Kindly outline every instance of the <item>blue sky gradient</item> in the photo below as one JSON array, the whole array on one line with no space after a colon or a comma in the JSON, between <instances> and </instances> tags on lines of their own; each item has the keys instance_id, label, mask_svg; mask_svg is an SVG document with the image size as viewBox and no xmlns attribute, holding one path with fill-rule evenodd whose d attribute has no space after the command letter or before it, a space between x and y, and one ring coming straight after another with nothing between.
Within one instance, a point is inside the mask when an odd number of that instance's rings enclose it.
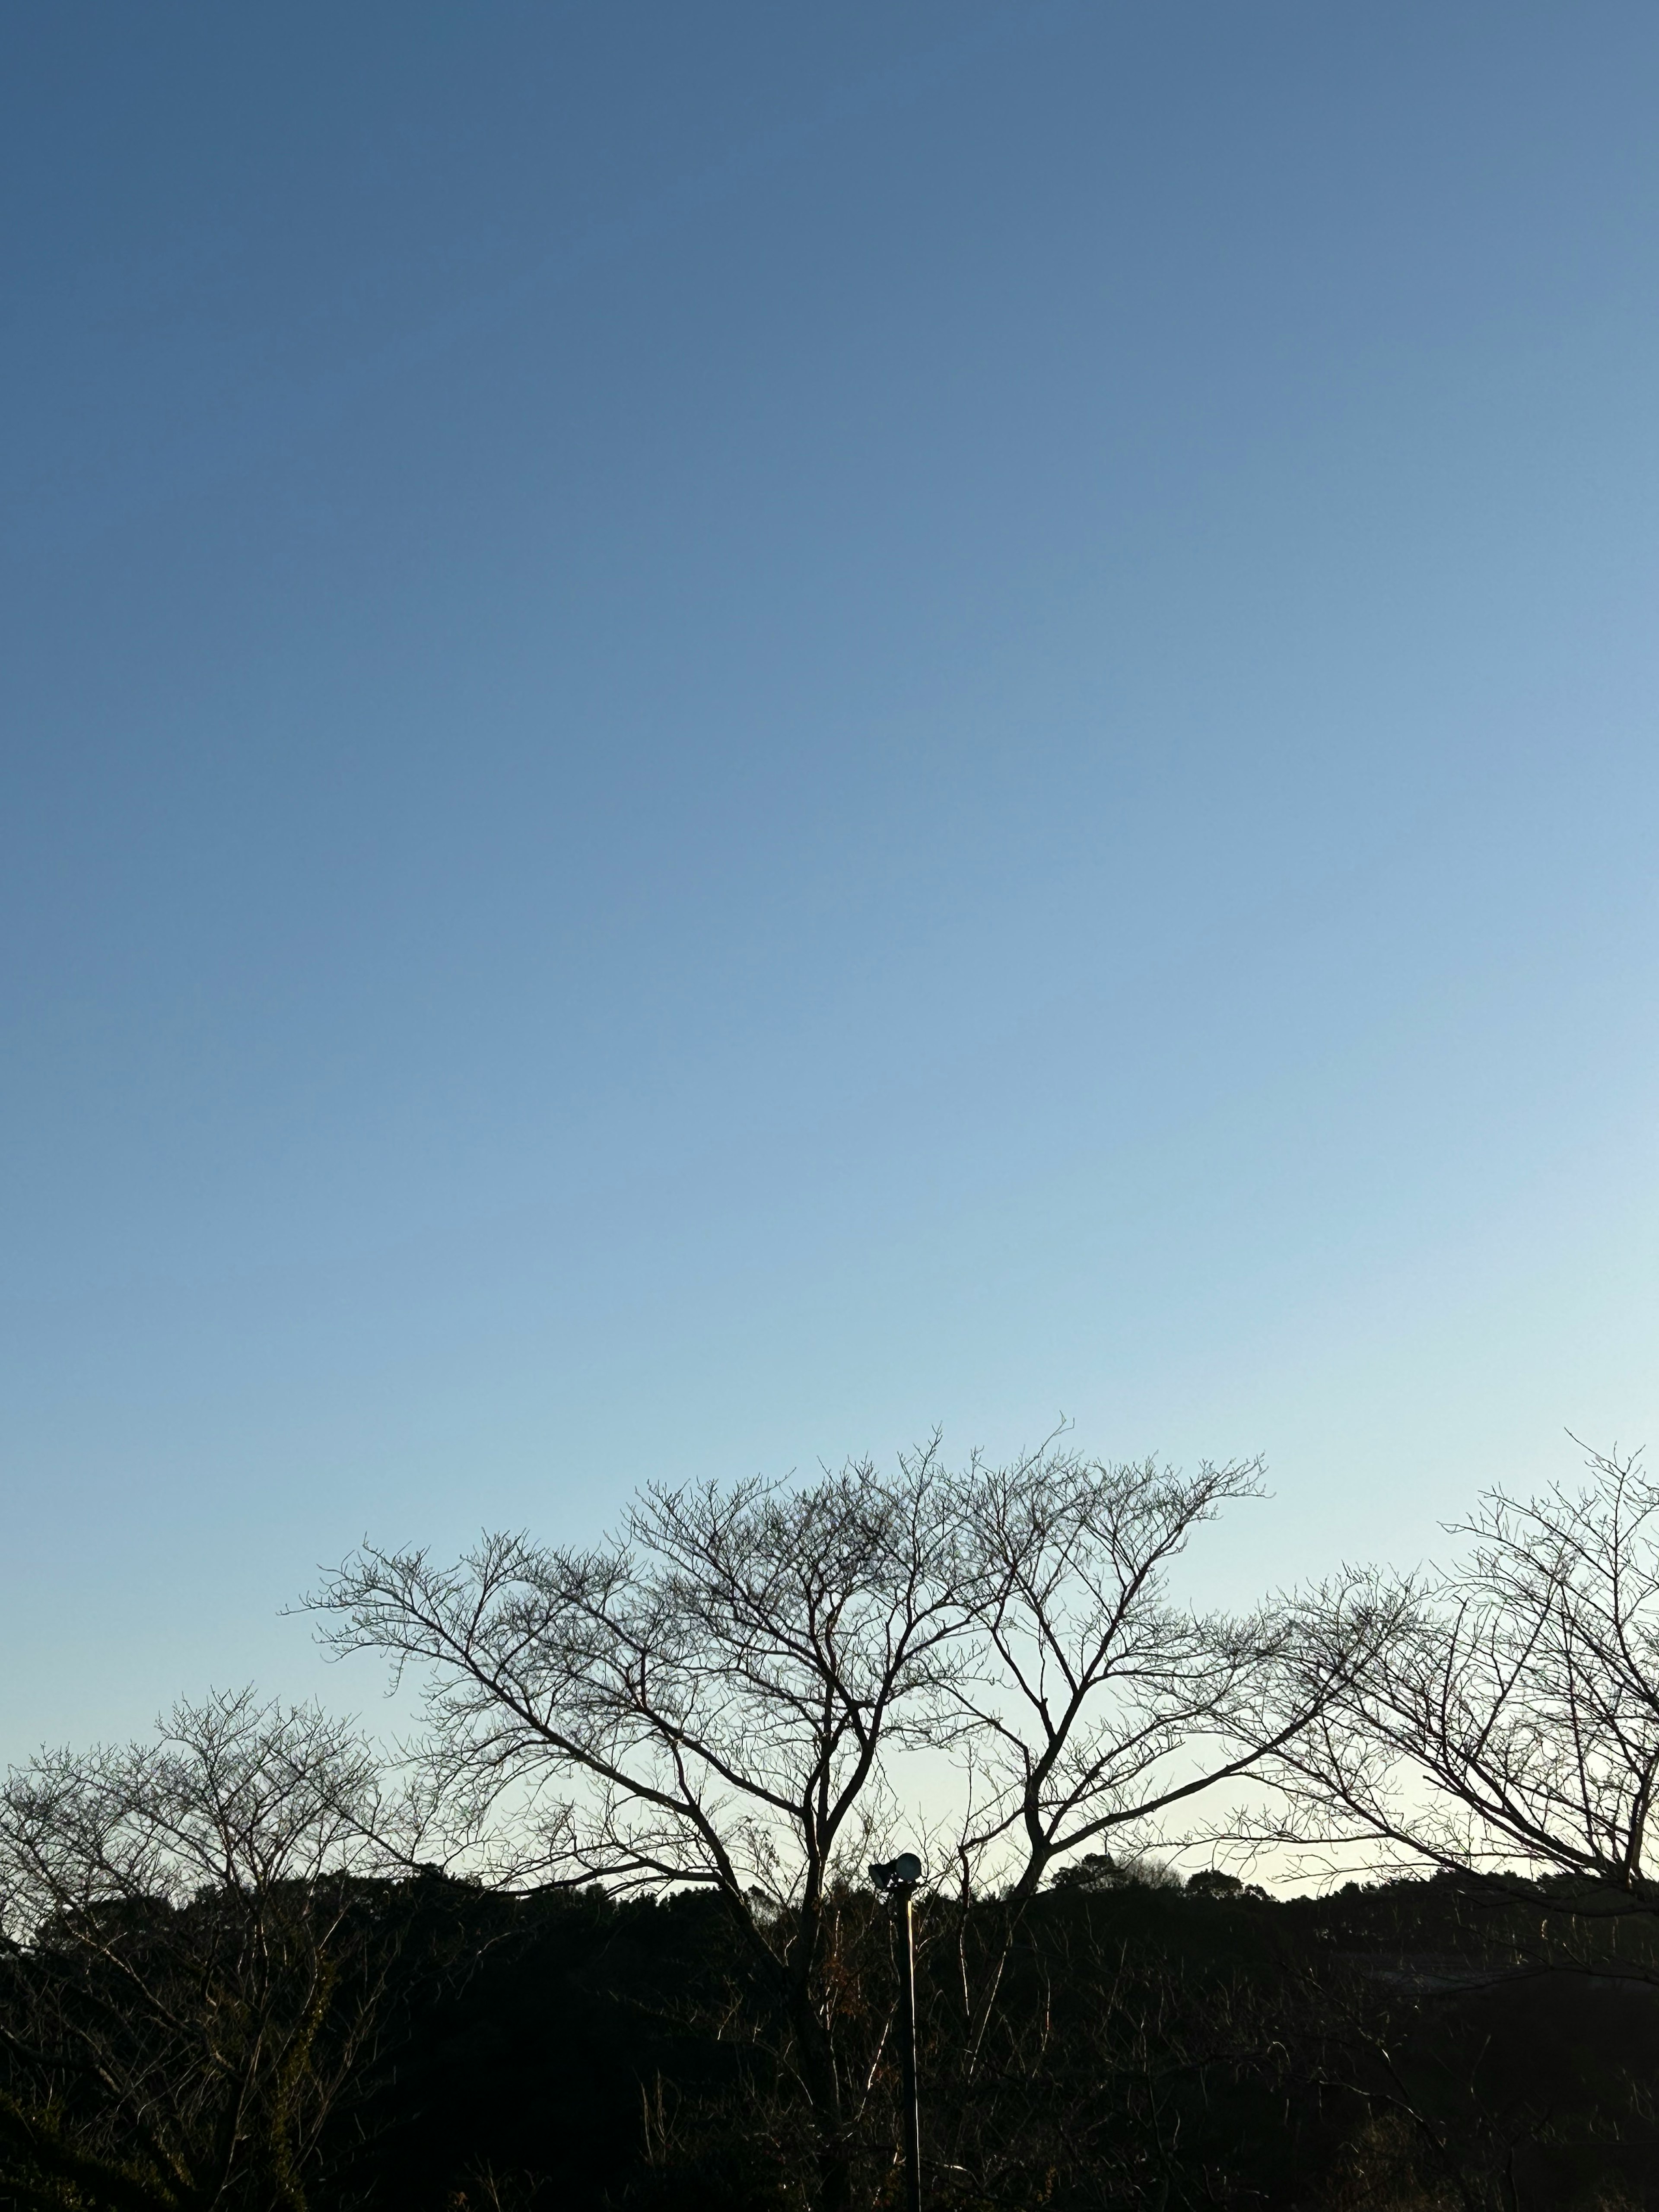
<instances>
[{"instance_id":1,"label":"blue sky gradient","mask_svg":"<svg viewBox=\"0 0 1659 2212\"><path fill-rule=\"evenodd\" d=\"M173 1694L246 1680L368 1704L375 1679L325 1675L286 1602L362 1534L455 1546L484 1522L580 1538L642 1478L784 1470L919 1437L1011 1449L1067 1416L1106 1455L1268 1455L1274 1492L1194 1559L1196 1588L1237 1599L1362 1553L1415 1559L1481 1483L1571 1473L1564 1431L1637 1444L1655 1427L1656 698L1659 696L1659 18L1648 5L66 5L15 7L0 25L0 185L8 209L0 550L0 927L3 931L0 1747L139 1728Z\"/></svg>"}]
</instances>

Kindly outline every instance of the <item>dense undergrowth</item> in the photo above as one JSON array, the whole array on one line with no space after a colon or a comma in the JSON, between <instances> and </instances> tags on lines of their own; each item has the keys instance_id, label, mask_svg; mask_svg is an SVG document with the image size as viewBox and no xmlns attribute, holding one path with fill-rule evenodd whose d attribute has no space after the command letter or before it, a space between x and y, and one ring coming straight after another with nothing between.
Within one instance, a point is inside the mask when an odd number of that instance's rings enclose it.
<instances>
[{"instance_id":1,"label":"dense undergrowth","mask_svg":"<svg viewBox=\"0 0 1659 2212\"><path fill-rule=\"evenodd\" d=\"M920 1908L919 1984L929 2203L954 2211L1272 2206L1292 2212L1566 2208L1659 2203L1659 1941L1648 1920L1564 1910L1559 1895L1486 1899L1442 1877L1280 1901L1244 1891L1082 1881L1042 1893L1011 1924L1000 1904ZM400 1883L361 1882L331 1905L330 1960L285 2021L274 1959L263 2023L237 2016L220 1964L240 1942L234 1908L210 1896L106 1927L94 1950L65 1940L52 2005L44 1930L27 1972L7 1961L0 2207L307 2207L309 2212L532 2212L627 2207L643 2212L802 2212L813 2200L813 2136L775 2032L763 2033L720 1901L699 1892L617 1903L595 1890L509 1897L432 1875ZM860 2197L871 2206L895 2203L891 1923L867 1893L841 1894L828 1972L846 2068L866 2087L852 2145ZM290 2058L258 2094L295 2105L271 2117L268 2153L216 2177L211 2150L224 2097L258 2034L285 2038ZM994 2005L977 2021L966 1997L1006 1953Z\"/></svg>"}]
</instances>

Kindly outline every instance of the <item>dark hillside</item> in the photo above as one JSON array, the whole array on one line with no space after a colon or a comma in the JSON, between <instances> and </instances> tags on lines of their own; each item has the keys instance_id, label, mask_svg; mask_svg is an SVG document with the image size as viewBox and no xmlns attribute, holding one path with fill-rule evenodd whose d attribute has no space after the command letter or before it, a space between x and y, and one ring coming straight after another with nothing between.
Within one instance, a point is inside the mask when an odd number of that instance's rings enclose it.
<instances>
[{"instance_id":1,"label":"dark hillside","mask_svg":"<svg viewBox=\"0 0 1659 2212\"><path fill-rule=\"evenodd\" d=\"M1134 1886L1054 1888L1035 1899L1012 1929L995 1903L963 1915L939 1901L921 1911L919 1981L931 2203L959 2212L1271 2206L1290 2212L1485 2212L1659 2204L1659 1944L1647 1922L1571 1914L1542 1895L1494 1902L1437 1879L1277 1902L1258 1893ZM58 2063L24 2016L26 1984L9 1965L0 2207L307 2206L310 2212L472 2212L492 2207L757 2211L807 2203L808 2140L789 2075L761 2055L720 1903L700 1893L617 1903L593 1891L507 1898L434 1875L400 1884L361 1884L352 1905L358 1956L388 1967L380 2011L302 2185L246 2176L234 2197L186 2197L132 2157L136 2113L108 2104L92 2074L67 2062L72 2037L60 2018ZM848 2051L872 2082L858 2125L860 2184L872 2203L893 2203L890 1927L869 1897L843 1894L834 1969ZM970 2060L963 1984L1012 1936L993 2014ZM126 2169L120 2185L64 2163L76 2145ZM137 1922L112 1945L149 1941Z\"/></svg>"}]
</instances>

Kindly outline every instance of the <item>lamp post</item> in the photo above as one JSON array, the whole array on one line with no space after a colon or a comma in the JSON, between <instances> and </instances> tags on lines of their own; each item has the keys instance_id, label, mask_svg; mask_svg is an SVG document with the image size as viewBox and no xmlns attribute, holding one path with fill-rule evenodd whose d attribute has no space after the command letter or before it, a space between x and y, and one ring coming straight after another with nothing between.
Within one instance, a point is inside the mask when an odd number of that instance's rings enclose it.
<instances>
[{"instance_id":1,"label":"lamp post","mask_svg":"<svg viewBox=\"0 0 1659 2212\"><path fill-rule=\"evenodd\" d=\"M900 2045L902 2072L902 2117L907 2185L907 2212L921 2212L920 2124L915 1999L913 1894L924 1870L921 1860L913 1853L902 1853L889 1863L872 1864L868 1872L878 1891L896 1908L902 1937L900 1965L901 2027Z\"/></svg>"}]
</instances>

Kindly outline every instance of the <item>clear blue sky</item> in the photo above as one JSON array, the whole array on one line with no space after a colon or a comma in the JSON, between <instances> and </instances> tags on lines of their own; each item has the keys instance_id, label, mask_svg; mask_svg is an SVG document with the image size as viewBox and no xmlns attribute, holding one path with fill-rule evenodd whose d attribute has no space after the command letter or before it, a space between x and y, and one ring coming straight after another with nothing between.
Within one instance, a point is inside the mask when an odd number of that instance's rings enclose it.
<instances>
[{"instance_id":1,"label":"clear blue sky","mask_svg":"<svg viewBox=\"0 0 1659 2212\"><path fill-rule=\"evenodd\" d=\"M591 1534L639 1478L801 1467L924 1434L1000 1450L1068 1416L1103 1453L1268 1456L1275 1492L1204 1554L1203 1589L1238 1596L1361 1553L1415 1559L1480 1482L1571 1472L1564 1435L1656 1444L1655 832L1659 824L1659 12L1641 4L1029 3L128 6L21 0L0 21L4 515L0 593L3 1521L0 1522L0 1749L139 1727L174 1693L247 1680L368 1704L379 1678L327 1676L284 1604L362 1534L453 1546L483 1522Z\"/></svg>"}]
</instances>

